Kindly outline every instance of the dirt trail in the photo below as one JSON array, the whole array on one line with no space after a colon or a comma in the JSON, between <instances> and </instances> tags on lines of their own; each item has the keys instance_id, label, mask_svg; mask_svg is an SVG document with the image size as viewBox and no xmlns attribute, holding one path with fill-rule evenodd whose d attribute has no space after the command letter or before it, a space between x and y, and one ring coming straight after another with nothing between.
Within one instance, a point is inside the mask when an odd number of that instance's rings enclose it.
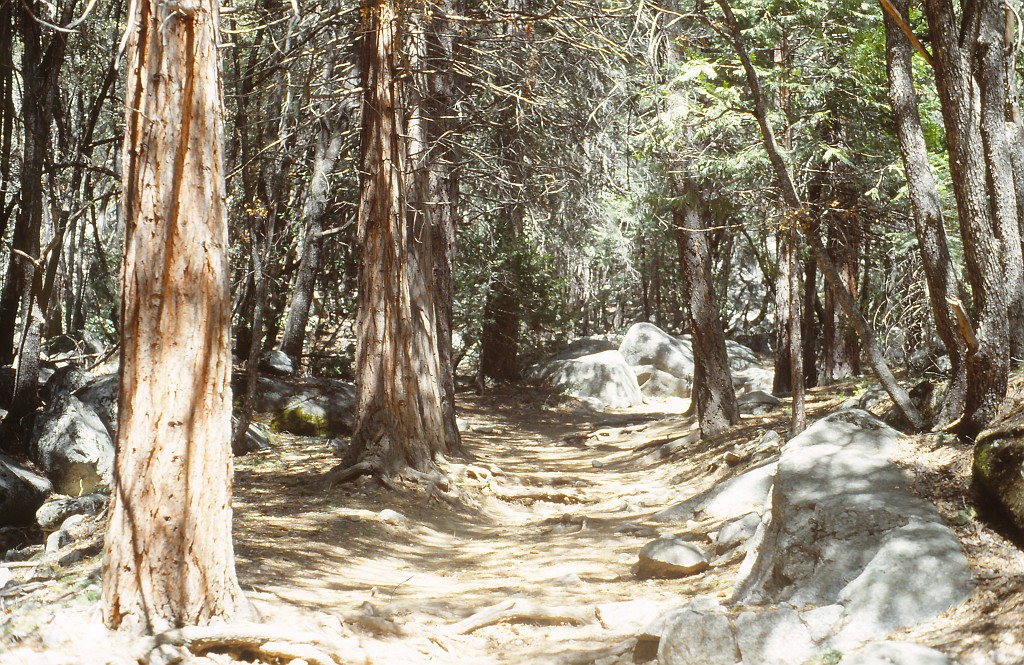
<instances>
[{"instance_id":1,"label":"dirt trail","mask_svg":"<svg viewBox=\"0 0 1024 665\"><path fill-rule=\"evenodd\" d=\"M469 467L454 463L449 471L472 505L457 508L413 486L398 494L381 489L373 479L325 492L313 481L337 461L319 441L295 438L283 440L269 456L239 464L236 497L236 548L240 580L261 611L273 615L291 604L339 618L357 634L367 636L368 649L381 662L536 663L591 663L604 658L612 663L632 631L629 617L595 616L595 606L643 598L668 610L696 594L726 594L737 562L683 580L641 580L632 572L639 548L662 532L710 530L714 525L671 526L648 519L731 471L715 461L721 453L696 443L667 457L658 445L691 432L692 421L674 413L584 414L543 409L543 396L520 391L465 403L461 412L474 429L464 436L474 458ZM517 597L554 612L574 612L586 625L505 621L460 635L455 624L476 612ZM759 422L752 422L720 445L723 449L756 438Z\"/></svg>"}]
</instances>

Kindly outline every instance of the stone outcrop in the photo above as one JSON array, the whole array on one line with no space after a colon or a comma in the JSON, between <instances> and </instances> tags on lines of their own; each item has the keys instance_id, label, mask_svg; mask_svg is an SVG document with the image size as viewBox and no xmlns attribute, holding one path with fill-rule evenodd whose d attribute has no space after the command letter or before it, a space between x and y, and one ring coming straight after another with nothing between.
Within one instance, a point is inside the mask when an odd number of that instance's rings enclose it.
<instances>
[{"instance_id":1,"label":"stone outcrop","mask_svg":"<svg viewBox=\"0 0 1024 665\"><path fill-rule=\"evenodd\" d=\"M684 606L660 619L659 662L680 665L716 662L769 665L814 661L828 648L849 654L866 644L939 615L967 597L974 584L959 542L931 504L910 494L903 472L890 461L896 449L896 432L863 410L841 411L823 419L784 446L772 482L769 502L751 541L729 607ZM891 646L887 643L867 647L850 662L901 662L944 663L942 654L913 645ZM706 494L699 505L691 501L690 510L707 503ZM653 627L641 633L639 640L655 631Z\"/></svg>"},{"instance_id":2,"label":"stone outcrop","mask_svg":"<svg viewBox=\"0 0 1024 665\"><path fill-rule=\"evenodd\" d=\"M602 407L624 408L643 404L643 398L635 374L618 351L605 351L568 360L556 360L531 367L527 372L527 377L532 380L545 382L574 397L595 401Z\"/></svg>"}]
</instances>

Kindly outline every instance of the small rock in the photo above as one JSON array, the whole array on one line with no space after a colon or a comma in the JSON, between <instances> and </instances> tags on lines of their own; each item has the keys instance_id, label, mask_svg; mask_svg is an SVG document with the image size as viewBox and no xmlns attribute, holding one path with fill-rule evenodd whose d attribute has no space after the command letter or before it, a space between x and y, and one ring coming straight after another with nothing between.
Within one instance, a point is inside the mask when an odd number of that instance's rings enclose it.
<instances>
[{"instance_id":1,"label":"small rock","mask_svg":"<svg viewBox=\"0 0 1024 665\"><path fill-rule=\"evenodd\" d=\"M326 442L327 447L334 456L342 457L350 445L346 443L339 438L331 438Z\"/></svg>"},{"instance_id":2,"label":"small rock","mask_svg":"<svg viewBox=\"0 0 1024 665\"><path fill-rule=\"evenodd\" d=\"M87 516L80 514L76 514L68 517L61 525L59 531L69 532L86 521Z\"/></svg>"},{"instance_id":3,"label":"small rock","mask_svg":"<svg viewBox=\"0 0 1024 665\"><path fill-rule=\"evenodd\" d=\"M378 521L394 525L406 524L409 521L407 517L400 513L391 509L383 509L377 516Z\"/></svg>"},{"instance_id":4,"label":"small rock","mask_svg":"<svg viewBox=\"0 0 1024 665\"><path fill-rule=\"evenodd\" d=\"M551 585L570 588L575 588L585 586L583 581L576 573L570 573L551 580Z\"/></svg>"},{"instance_id":5,"label":"small rock","mask_svg":"<svg viewBox=\"0 0 1024 665\"><path fill-rule=\"evenodd\" d=\"M735 619L734 628L737 644L743 656L745 663L760 665L788 665L811 661L817 649L806 627L795 610L788 608L779 608L744 612Z\"/></svg>"},{"instance_id":6,"label":"small rock","mask_svg":"<svg viewBox=\"0 0 1024 665\"><path fill-rule=\"evenodd\" d=\"M107 493L93 493L77 497L53 500L43 504L36 512L36 521L42 529L49 531L57 528L72 515L96 515L107 505L108 497Z\"/></svg>"},{"instance_id":7,"label":"small rock","mask_svg":"<svg viewBox=\"0 0 1024 665\"><path fill-rule=\"evenodd\" d=\"M619 633L635 633L651 623L660 613L659 607L654 601L643 599L601 604L597 606L597 616L602 625L607 629Z\"/></svg>"},{"instance_id":8,"label":"small rock","mask_svg":"<svg viewBox=\"0 0 1024 665\"><path fill-rule=\"evenodd\" d=\"M670 536L657 539L644 546L639 553L639 562L637 574L641 577L673 578L695 574L707 569L709 564L702 551L682 537L676 536Z\"/></svg>"},{"instance_id":9,"label":"small rock","mask_svg":"<svg viewBox=\"0 0 1024 665\"><path fill-rule=\"evenodd\" d=\"M620 525L613 530L614 533L619 534L647 537L658 537L658 529L652 526L645 525L641 525L631 522L627 522Z\"/></svg>"},{"instance_id":10,"label":"small rock","mask_svg":"<svg viewBox=\"0 0 1024 665\"><path fill-rule=\"evenodd\" d=\"M487 425L476 425L472 427L472 431L482 434L491 434L495 433L494 427Z\"/></svg>"},{"instance_id":11,"label":"small rock","mask_svg":"<svg viewBox=\"0 0 1024 665\"><path fill-rule=\"evenodd\" d=\"M50 534L47 538L45 551L48 553L54 553L72 542L71 536L67 531L59 530Z\"/></svg>"},{"instance_id":12,"label":"small rock","mask_svg":"<svg viewBox=\"0 0 1024 665\"><path fill-rule=\"evenodd\" d=\"M717 554L721 555L748 541L754 535L761 520L760 516L755 513L749 513L740 518L729 522L722 526L718 533L715 550Z\"/></svg>"},{"instance_id":13,"label":"small rock","mask_svg":"<svg viewBox=\"0 0 1024 665\"><path fill-rule=\"evenodd\" d=\"M812 639L816 642L823 642L835 633L845 615L845 609L842 605L834 604L815 608L800 613L800 619L807 628Z\"/></svg>"},{"instance_id":14,"label":"small rock","mask_svg":"<svg viewBox=\"0 0 1024 665\"><path fill-rule=\"evenodd\" d=\"M294 365L292 359L282 351L274 349L266 352L260 357L259 364L259 368L263 371L276 376L287 376L294 373Z\"/></svg>"},{"instance_id":15,"label":"small rock","mask_svg":"<svg viewBox=\"0 0 1024 665\"><path fill-rule=\"evenodd\" d=\"M767 430L762 436L755 451L760 452L771 449L777 448L781 443L781 436L776 430Z\"/></svg>"},{"instance_id":16,"label":"small rock","mask_svg":"<svg viewBox=\"0 0 1024 665\"><path fill-rule=\"evenodd\" d=\"M727 451L724 456L724 460L728 466L735 466L750 459L751 457L751 453L747 451Z\"/></svg>"},{"instance_id":17,"label":"small rock","mask_svg":"<svg viewBox=\"0 0 1024 665\"><path fill-rule=\"evenodd\" d=\"M600 460L592 460L591 465L594 469L595 468L599 469L604 467L604 463Z\"/></svg>"},{"instance_id":18,"label":"small rock","mask_svg":"<svg viewBox=\"0 0 1024 665\"><path fill-rule=\"evenodd\" d=\"M770 394L763 391L753 391L744 394L737 398L737 405L741 414L765 415L782 408L782 401Z\"/></svg>"},{"instance_id":19,"label":"small rock","mask_svg":"<svg viewBox=\"0 0 1024 665\"><path fill-rule=\"evenodd\" d=\"M740 653L728 617L717 613L684 609L676 612L667 620L658 650L658 663L664 665L734 665L741 662Z\"/></svg>"},{"instance_id":20,"label":"small rock","mask_svg":"<svg viewBox=\"0 0 1024 665\"><path fill-rule=\"evenodd\" d=\"M470 423L466 420L460 418L456 420L457 428L459 432L466 432L470 431Z\"/></svg>"}]
</instances>

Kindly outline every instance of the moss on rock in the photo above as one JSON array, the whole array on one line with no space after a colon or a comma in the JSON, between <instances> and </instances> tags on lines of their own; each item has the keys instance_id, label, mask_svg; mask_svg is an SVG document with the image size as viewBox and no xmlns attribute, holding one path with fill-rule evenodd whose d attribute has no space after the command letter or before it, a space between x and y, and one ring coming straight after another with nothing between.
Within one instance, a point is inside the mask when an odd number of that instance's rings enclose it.
<instances>
[{"instance_id":1,"label":"moss on rock","mask_svg":"<svg viewBox=\"0 0 1024 665\"><path fill-rule=\"evenodd\" d=\"M977 441L974 452L973 475L975 482L984 495L992 500L1006 513L1018 530L1024 533L1024 449L1024 431L1017 428L1007 429L1000 428L984 433Z\"/></svg>"},{"instance_id":2,"label":"moss on rock","mask_svg":"<svg viewBox=\"0 0 1024 665\"><path fill-rule=\"evenodd\" d=\"M272 421L271 426L274 432L285 432L303 436L327 436L329 432L329 415L323 407L306 400L291 401Z\"/></svg>"}]
</instances>

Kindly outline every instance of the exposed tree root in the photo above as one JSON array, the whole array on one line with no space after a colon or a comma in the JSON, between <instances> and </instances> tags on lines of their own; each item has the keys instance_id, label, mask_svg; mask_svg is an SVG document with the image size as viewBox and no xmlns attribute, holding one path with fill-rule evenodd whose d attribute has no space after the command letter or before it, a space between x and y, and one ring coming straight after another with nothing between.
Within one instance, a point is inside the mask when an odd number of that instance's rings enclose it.
<instances>
[{"instance_id":1,"label":"exposed tree root","mask_svg":"<svg viewBox=\"0 0 1024 665\"><path fill-rule=\"evenodd\" d=\"M355 464L348 466L341 464L332 469L327 475L324 481L324 487L329 490L335 486L350 482L362 476L367 475L380 476L380 471L378 465L369 461L362 461Z\"/></svg>"},{"instance_id":2,"label":"exposed tree root","mask_svg":"<svg viewBox=\"0 0 1024 665\"><path fill-rule=\"evenodd\" d=\"M594 622L597 617L593 608L564 607L560 606L543 606L522 598L517 598L504 601L480 611L450 627L451 631L457 634L467 634L484 627L504 622L567 623L575 625L581 625Z\"/></svg>"},{"instance_id":3,"label":"exposed tree root","mask_svg":"<svg viewBox=\"0 0 1024 665\"><path fill-rule=\"evenodd\" d=\"M500 485L492 479L488 486L496 498L506 501L544 501L554 503L572 504L583 503L586 499L582 492L571 489L538 488L532 487L512 487Z\"/></svg>"},{"instance_id":4,"label":"exposed tree root","mask_svg":"<svg viewBox=\"0 0 1024 665\"><path fill-rule=\"evenodd\" d=\"M165 646L185 648L194 654L201 654L215 649L254 654L265 660L284 662L301 659L312 665L344 665L367 662L366 657L358 641L351 638L341 638L322 633L300 632L278 627L249 623L241 623L218 626L194 626L166 631L151 638L151 645L146 652L154 652Z\"/></svg>"}]
</instances>

